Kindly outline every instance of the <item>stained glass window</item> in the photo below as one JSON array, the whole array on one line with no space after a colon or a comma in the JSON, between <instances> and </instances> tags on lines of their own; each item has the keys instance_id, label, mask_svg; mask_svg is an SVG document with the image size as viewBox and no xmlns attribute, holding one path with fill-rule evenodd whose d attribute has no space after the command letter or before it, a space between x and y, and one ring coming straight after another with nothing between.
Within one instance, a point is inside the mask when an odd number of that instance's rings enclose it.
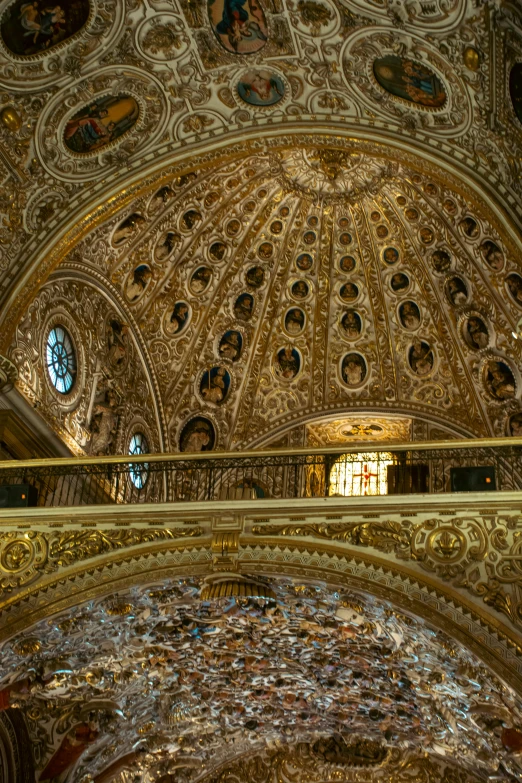
<instances>
[{"instance_id":1,"label":"stained glass window","mask_svg":"<svg viewBox=\"0 0 522 783\"><path fill-rule=\"evenodd\" d=\"M51 329L47 338L46 355L47 365L49 376L53 385L60 394L68 394L73 387L76 378L77 368L76 356L71 337L67 331L63 326L57 325Z\"/></svg>"},{"instance_id":2,"label":"stained glass window","mask_svg":"<svg viewBox=\"0 0 522 783\"><path fill-rule=\"evenodd\" d=\"M344 454L333 464L330 476L329 495L342 496L387 495L387 467L394 463L392 454L387 452L370 452L355 454Z\"/></svg>"},{"instance_id":3,"label":"stained glass window","mask_svg":"<svg viewBox=\"0 0 522 783\"><path fill-rule=\"evenodd\" d=\"M145 486L148 476L148 463L130 464L130 474L132 482L137 489L141 489ZM137 431L131 438L129 446L129 455L135 455L148 453L148 444L145 435Z\"/></svg>"}]
</instances>

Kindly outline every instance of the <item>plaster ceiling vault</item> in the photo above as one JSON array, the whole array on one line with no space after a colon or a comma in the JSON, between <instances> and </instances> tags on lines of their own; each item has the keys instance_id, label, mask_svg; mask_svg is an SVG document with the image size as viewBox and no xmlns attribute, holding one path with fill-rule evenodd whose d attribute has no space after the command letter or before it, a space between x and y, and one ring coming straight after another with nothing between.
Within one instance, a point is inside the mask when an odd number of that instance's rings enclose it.
<instances>
[{"instance_id":1,"label":"plaster ceiling vault","mask_svg":"<svg viewBox=\"0 0 522 783\"><path fill-rule=\"evenodd\" d=\"M11 673L12 690L6 679L3 694L24 710L37 766L41 767L79 726L90 726L91 732L73 779L91 781L117 757L144 781L175 779L183 781L231 779L234 762L248 753L253 767L277 769L282 761L305 773L318 780L347 780L361 768L366 779L439 779L520 779L520 758L511 751L507 726L522 720L522 702L485 664L442 632L361 593L285 579L256 580L258 598L219 598L219 578L208 581L193 577L149 585L97 599L46 620L2 645L2 669ZM235 773L245 780L244 760Z\"/></svg>"},{"instance_id":2,"label":"plaster ceiling vault","mask_svg":"<svg viewBox=\"0 0 522 783\"><path fill-rule=\"evenodd\" d=\"M250 0L227 9L220 0L64 0L53 10L6 0L0 2L0 350L10 379L74 455L128 452L130 438L142 432L151 451L238 450L250 447L521 434L522 423L521 341L514 338L522 315L522 17L519 3L500 0ZM104 783L344 782L509 781L522 779L519 620L519 511L476 511L493 548L473 544L478 523L462 516L468 542L448 569L405 555L404 508L382 523L387 544L354 533L354 519L319 528L289 514L240 543L236 527L232 562L219 555L214 517L158 521L145 506L143 530L69 515L62 530L19 529L2 533L0 697L0 742L13 730L4 707L20 707L30 735L39 779ZM44 361L47 334L58 324L66 327L76 351L77 375L69 394L53 390ZM252 598L216 598L216 573L234 561ZM508 561L507 587L496 579Z\"/></svg>"},{"instance_id":3,"label":"plaster ceiling vault","mask_svg":"<svg viewBox=\"0 0 522 783\"><path fill-rule=\"evenodd\" d=\"M125 449L125 439L140 425L153 449L205 448L234 448L273 442L304 442L307 423L356 411L411 419L413 436L510 434L518 431L521 387L519 347L511 336L519 321L522 283L516 275L520 256L522 130L516 68L522 54L518 9L510 3L438 2L269 2L242 10L235 28L217 4L151 1L141 4L78 0L49 23L30 18L20 3L2 3L0 67L3 229L0 244L2 349L20 369L18 387L43 414L75 453L104 453ZM54 395L39 359L45 328L58 317L55 308L70 325L83 360L75 397ZM97 329L97 308L83 317L91 301L105 302ZM191 438L191 430L202 421L206 434ZM168 320L176 308L184 325ZM233 346L219 343L231 331ZM136 372L144 379L130 391Z\"/></svg>"}]
</instances>

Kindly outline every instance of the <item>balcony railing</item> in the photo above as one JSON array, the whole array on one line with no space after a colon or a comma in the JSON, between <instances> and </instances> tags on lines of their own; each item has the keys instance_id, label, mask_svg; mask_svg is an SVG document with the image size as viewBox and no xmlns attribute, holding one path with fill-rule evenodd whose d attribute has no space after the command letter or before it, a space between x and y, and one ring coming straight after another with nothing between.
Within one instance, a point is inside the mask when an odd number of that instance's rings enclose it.
<instances>
[{"instance_id":1,"label":"balcony railing","mask_svg":"<svg viewBox=\"0 0 522 783\"><path fill-rule=\"evenodd\" d=\"M419 443L369 443L355 447L234 452L220 452L39 460L0 463L0 487L21 484L29 486L29 495L33 505L52 507L118 504L263 499L318 498L338 496L435 494L459 491L493 491L522 490L522 439L501 438L486 440L471 440Z\"/></svg>"}]
</instances>

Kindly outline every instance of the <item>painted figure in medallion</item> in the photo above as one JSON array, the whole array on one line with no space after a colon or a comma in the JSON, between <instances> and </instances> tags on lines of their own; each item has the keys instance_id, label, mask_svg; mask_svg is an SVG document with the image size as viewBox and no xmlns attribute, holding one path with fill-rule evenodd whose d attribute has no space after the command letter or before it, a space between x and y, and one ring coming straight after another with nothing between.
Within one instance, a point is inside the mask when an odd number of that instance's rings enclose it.
<instances>
[{"instance_id":1,"label":"painted figure in medallion","mask_svg":"<svg viewBox=\"0 0 522 783\"><path fill-rule=\"evenodd\" d=\"M15 54L23 56L29 56L44 51L48 51L54 46L65 41L81 30L89 18L90 6L88 0L60 0L59 4L52 1L48 2L40 0L16 0L7 10L2 20L1 31L2 38L6 46Z\"/></svg>"},{"instance_id":2,"label":"painted figure in medallion","mask_svg":"<svg viewBox=\"0 0 522 783\"><path fill-rule=\"evenodd\" d=\"M311 269L313 265L313 259L311 255L307 253L301 253L296 260L296 265L299 269L303 271L307 271Z\"/></svg>"},{"instance_id":3,"label":"painted figure in medallion","mask_svg":"<svg viewBox=\"0 0 522 783\"><path fill-rule=\"evenodd\" d=\"M159 241L155 249L155 256L156 260L161 261L165 260L172 252L176 244L181 241L181 237L177 232L169 231Z\"/></svg>"},{"instance_id":4,"label":"painted figure in medallion","mask_svg":"<svg viewBox=\"0 0 522 783\"><path fill-rule=\"evenodd\" d=\"M354 270L356 265L356 261L354 257L346 255L348 256L343 256L340 260L340 267L343 272L348 273Z\"/></svg>"},{"instance_id":5,"label":"painted figure in medallion","mask_svg":"<svg viewBox=\"0 0 522 783\"><path fill-rule=\"evenodd\" d=\"M208 451L213 449L215 442L215 432L213 424L208 419L198 416L185 423L180 436L180 452L195 452Z\"/></svg>"},{"instance_id":6,"label":"painted figure in medallion","mask_svg":"<svg viewBox=\"0 0 522 783\"><path fill-rule=\"evenodd\" d=\"M490 360L486 365L484 371L484 380L486 388L493 397L500 401L511 399L515 396L516 390L516 384L514 376L510 368L505 362L501 361Z\"/></svg>"},{"instance_id":7,"label":"painted figure in medallion","mask_svg":"<svg viewBox=\"0 0 522 783\"><path fill-rule=\"evenodd\" d=\"M133 213L121 222L114 232L112 239L112 245L116 247L122 245L136 233L139 231L140 227L144 225L146 221L144 217L138 213Z\"/></svg>"},{"instance_id":8,"label":"painted figure in medallion","mask_svg":"<svg viewBox=\"0 0 522 783\"><path fill-rule=\"evenodd\" d=\"M288 333L292 335L297 335L301 333L304 327L305 321L305 314L300 308L291 308L287 313L285 317L285 328Z\"/></svg>"},{"instance_id":9,"label":"painted figure in medallion","mask_svg":"<svg viewBox=\"0 0 522 783\"><path fill-rule=\"evenodd\" d=\"M294 298L299 299L304 299L308 296L309 292L309 288L308 283L302 280L298 280L292 285L291 289L291 293Z\"/></svg>"},{"instance_id":10,"label":"painted figure in medallion","mask_svg":"<svg viewBox=\"0 0 522 783\"><path fill-rule=\"evenodd\" d=\"M171 335L176 335L181 333L189 321L190 315L190 310L188 304L185 302L181 301L175 303L173 310L165 325L167 333Z\"/></svg>"},{"instance_id":11,"label":"painted figure in medallion","mask_svg":"<svg viewBox=\"0 0 522 783\"><path fill-rule=\"evenodd\" d=\"M433 369L434 361L434 357L433 352L429 344L419 339L415 339L409 351L408 358L410 366L414 373L420 376L427 375Z\"/></svg>"},{"instance_id":12,"label":"painted figure in medallion","mask_svg":"<svg viewBox=\"0 0 522 783\"><path fill-rule=\"evenodd\" d=\"M373 70L376 80L384 90L395 96L407 101L424 107L441 108L446 101L446 89L437 75L425 65L407 58L389 54L375 60Z\"/></svg>"},{"instance_id":13,"label":"painted figure in medallion","mask_svg":"<svg viewBox=\"0 0 522 783\"><path fill-rule=\"evenodd\" d=\"M258 0L208 0L208 10L210 22L214 33L222 46L227 50L236 54L251 54L258 51L266 44L268 32L264 13Z\"/></svg>"},{"instance_id":14,"label":"painted figure in medallion","mask_svg":"<svg viewBox=\"0 0 522 783\"><path fill-rule=\"evenodd\" d=\"M367 369L365 360L360 354L354 353L348 353L343 359L341 369L342 379L348 386L355 387L359 386L364 380L367 374Z\"/></svg>"},{"instance_id":15,"label":"painted figure in medallion","mask_svg":"<svg viewBox=\"0 0 522 783\"><path fill-rule=\"evenodd\" d=\"M473 316L468 319L465 328L464 333L466 340L471 347L475 349L481 349L486 348L489 342L489 335L488 330L483 320L477 316Z\"/></svg>"},{"instance_id":16,"label":"painted figure in medallion","mask_svg":"<svg viewBox=\"0 0 522 783\"><path fill-rule=\"evenodd\" d=\"M397 293L401 292L405 290L409 287L409 278L402 271L397 273L393 274L390 281L390 285L393 291Z\"/></svg>"},{"instance_id":17,"label":"painted figure in medallion","mask_svg":"<svg viewBox=\"0 0 522 783\"><path fill-rule=\"evenodd\" d=\"M109 95L98 99L72 116L66 124L64 134L65 145L73 152L83 154L94 152L120 137L134 126L139 116L139 106L134 98L124 95L113 96Z\"/></svg>"},{"instance_id":18,"label":"painted figure in medallion","mask_svg":"<svg viewBox=\"0 0 522 783\"><path fill-rule=\"evenodd\" d=\"M345 335L349 339L356 339L361 335L362 324L360 315L354 310L349 310L341 317L341 326Z\"/></svg>"},{"instance_id":19,"label":"painted figure in medallion","mask_svg":"<svg viewBox=\"0 0 522 783\"><path fill-rule=\"evenodd\" d=\"M399 315L401 323L405 329L414 330L418 328L420 324L420 310L415 302L408 301L401 304L399 311Z\"/></svg>"},{"instance_id":20,"label":"painted figure in medallion","mask_svg":"<svg viewBox=\"0 0 522 783\"><path fill-rule=\"evenodd\" d=\"M300 354L295 349L290 346L288 346L278 351L275 366L276 373L281 377L287 380L290 380L296 377L299 372L301 364Z\"/></svg>"},{"instance_id":21,"label":"painted figure in medallion","mask_svg":"<svg viewBox=\"0 0 522 783\"><path fill-rule=\"evenodd\" d=\"M240 358L242 347L242 336L240 332L232 330L228 330L221 339L218 350L220 356L223 358L229 359L234 362Z\"/></svg>"},{"instance_id":22,"label":"painted figure in medallion","mask_svg":"<svg viewBox=\"0 0 522 783\"><path fill-rule=\"evenodd\" d=\"M280 76L271 71L265 70L250 70L242 75L237 87L238 93L242 100L249 105L264 107L272 106L281 101L285 94L285 86Z\"/></svg>"},{"instance_id":23,"label":"painted figure in medallion","mask_svg":"<svg viewBox=\"0 0 522 783\"><path fill-rule=\"evenodd\" d=\"M135 302L142 296L149 284L152 277L152 271L145 263L136 267L129 277L125 291L127 299L131 302Z\"/></svg>"},{"instance_id":24,"label":"painted figure in medallion","mask_svg":"<svg viewBox=\"0 0 522 783\"><path fill-rule=\"evenodd\" d=\"M464 281L459 276L454 276L448 280L446 287L447 295L451 303L457 306L466 303L468 298L468 290Z\"/></svg>"},{"instance_id":25,"label":"painted figure in medallion","mask_svg":"<svg viewBox=\"0 0 522 783\"><path fill-rule=\"evenodd\" d=\"M258 266L254 266L249 269L246 274L246 283L253 288L258 288L264 284L264 278L265 274L263 268Z\"/></svg>"},{"instance_id":26,"label":"painted figure in medallion","mask_svg":"<svg viewBox=\"0 0 522 783\"><path fill-rule=\"evenodd\" d=\"M504 257L503 253L496 243L491 240L485 240L480 246L481 253L484 259L490 268L495 271L501 271L504 265Z\"/></svg>"},{"instance_id":27,"label":"painted figure in medallion","mask_svg":"<svg viewBox=\"0 0 522 783\"><path fill-rule=\"evenodd\" d=\"M353 283L346 283L340 288L339 295L344 301L349 302L353 301L358 298L359 292L358 287Z\"/></svg>"},{"instance_id":28,"label":"painted figure in medallion","mask_svg":"<svg viewBox=\"0 0 522 783\"><path fill-rule=\"evenodd\" d=\"M230 385L230 375L224 367L214 367L209 370L205 371L200 382L200 393L205 401L219 405L225 401Z\"/></svg>"},{"instance_id":29,"label":"painted figure in medallion","mask_svg":"<svg viewBox=\"0 0 522 783\"><path fill-rule=\"evenodd\" d=\"M234 314L239 320L248 321L252 317L254 304L254 299L252 295L245 293L238 297L234 305Z\"/></svg>"},{"instance_id":30,"label":"painted figure in medallion","mask_svg":"<svg viewBox=\"0 0 522 783\"><path fill-rule=\"evenodd\" d=\"M203 266L195 270L191 278L189 286L191 291L195 294L203 293L208 287L210 283L212 275L212 272L210 268Z\"/></svg>"},{"instance_id":31,"label":"painted figure in medallion","mask_svg":"<svg viewBox=\"0 0 522 783\"><path fill-rule=\"evenodd\" d=\"M522 277L515 273L511 273L506 277L506 282L508 289L516 304L522 307Z\"/></svg>"}]
</instances>

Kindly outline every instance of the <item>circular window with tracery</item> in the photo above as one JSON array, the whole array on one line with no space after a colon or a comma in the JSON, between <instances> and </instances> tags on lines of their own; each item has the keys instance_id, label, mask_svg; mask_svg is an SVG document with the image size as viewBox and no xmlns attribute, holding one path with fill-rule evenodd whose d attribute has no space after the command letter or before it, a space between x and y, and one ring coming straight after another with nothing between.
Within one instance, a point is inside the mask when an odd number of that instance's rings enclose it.
<instances>
[{"instance_id":1,"label":"circular window with tracery","mask_svg":"<svg viewBox=\"0 0 522 783\"><path fill-rule=\"evenodd\" d=\"M134 464L131 464L129 468L131 480L134 485L137 489L142 489L146 484L148 477L148 463L138 463ZM147 440L144 434L140 432L136 432L131 438L129 446L129 454L133 456L136 455L148 453L149 450Z\"/></svg>"},{"instance_id":2,"label":"circular window with tracery","mask_svg":"<svg viewBox=\"0 0 522 783\"><path fill-rule=\"evenodd\" d=\"M65 395L71 392L75 383L77 372L77 362L75 349L70 335L66 329L60 325L56 325L50 331L48 335L46 347L46 357L48 373L52 384L59 393Z\"/></svg>"}]
</instances>

